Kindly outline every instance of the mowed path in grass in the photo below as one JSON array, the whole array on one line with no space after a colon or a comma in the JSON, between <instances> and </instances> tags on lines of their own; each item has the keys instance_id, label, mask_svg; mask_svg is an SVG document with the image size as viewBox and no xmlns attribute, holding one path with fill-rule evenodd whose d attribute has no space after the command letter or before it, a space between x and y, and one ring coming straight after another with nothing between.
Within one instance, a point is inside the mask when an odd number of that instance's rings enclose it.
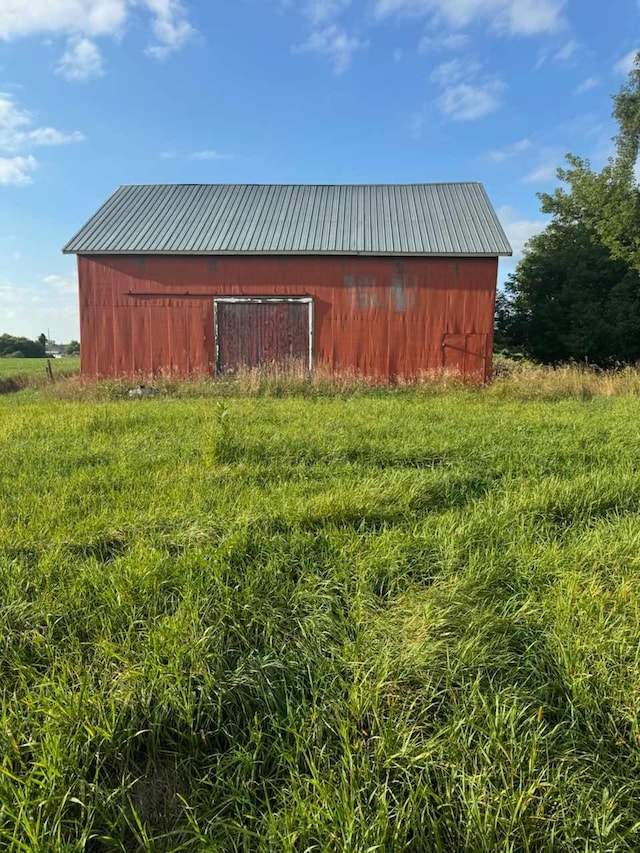
<instances>
[{"instance_id":1,"label":"mowed path in grass","mask_svg":"<svg viewBox=\"0 0 640 853\"><path fill-rule=\"evenodd\" d=\"M640 401L633 397L527 403L463 390L311 399L150 399L97 403L44 400L33 394L0 398L0 845L3 850L566 851L628 851L640 849Z\"/></svg>"}]
</instances>

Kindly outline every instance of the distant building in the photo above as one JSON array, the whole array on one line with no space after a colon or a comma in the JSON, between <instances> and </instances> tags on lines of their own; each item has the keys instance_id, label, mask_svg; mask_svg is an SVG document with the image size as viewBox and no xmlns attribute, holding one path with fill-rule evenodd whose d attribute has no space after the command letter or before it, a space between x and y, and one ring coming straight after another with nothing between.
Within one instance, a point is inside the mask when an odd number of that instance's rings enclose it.
<instances>
[{"instance_id":1,"label":"distant building","mask_svg":"<svg viewBox=\"0 0 640 853\"><path fill-rule=\"evenodd\" d=\"M63 344L57 344L53 341L48 341L45 345L45 352L47 357L56 358L62 357L66 356L65 345Z\"/></svg>"},{"instance_id":2,"label":"distant building","mask_svg":"<svg viewBox=\"0 0 640 853\"><path fill-rule=\"evenodd\" d=\"M424 371L448 369L480 382L489 379L492 368L493 326L498 257L511 254L511 248L481 183L449 184L328 186L232 185L121 186L63 249L78 256L82 356L80 369L85 377L99 377L207 374L272 363L293 357L313 366L321 362L336 371L355 371L381 377L412 377Z\"/></svg>"}]
</instances>

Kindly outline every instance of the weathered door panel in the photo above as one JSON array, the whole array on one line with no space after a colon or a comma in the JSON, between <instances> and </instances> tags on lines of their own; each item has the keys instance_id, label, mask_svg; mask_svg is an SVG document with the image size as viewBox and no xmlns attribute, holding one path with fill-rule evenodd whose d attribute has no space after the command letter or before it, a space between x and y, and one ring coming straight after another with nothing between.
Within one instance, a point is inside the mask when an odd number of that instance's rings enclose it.
<instances>
[{"instance_id":1,"label":"weathered door panel","mask_svg":"<svg viewBox=\"0 0 640 853\"><path fill-rule=\"evenodd\" d=\"M283 301L221 301L217 301L217 363L219 372L229 372L243 366L251 368L274 363L279 363L292 359L301 359L306 365L309 360L310 334L309 323L309 302Z\"/></svg>"},{"instance_id":2,"label":"weathered door panel","mask_svg":"<svg viewBox=\"0 0 640 853\"><path fill-rule=\"evenodd\" d=\"M443 338L443 366L445 370L458 373L468 379L481 382L486 379L487 355L487 334L446 334Z\"/></svg>"}]
</instances>

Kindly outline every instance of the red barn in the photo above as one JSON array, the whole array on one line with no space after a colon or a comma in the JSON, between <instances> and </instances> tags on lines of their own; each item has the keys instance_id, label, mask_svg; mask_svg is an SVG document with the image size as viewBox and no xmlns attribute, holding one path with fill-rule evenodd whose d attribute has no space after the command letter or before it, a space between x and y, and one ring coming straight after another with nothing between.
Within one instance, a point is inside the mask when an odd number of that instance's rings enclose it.
<instances>
[{"instance_id":1,"label":"red barn","mask_svg":"<svg viewBox=\"0 0 640 853\"><path fill-rule=\"evenodd\" d=\"M240 365L259 366L295 357L312 366L323 362L329 369L392 378L448 368L476 381L487 381L492 369L493 323L498 258L512 251L482 185L477 183L453 184L321 186L249 185L165 185L120 187L63 249L78 256L82 376L89 378L206 374L231 371Z\"/></svg>"}]
</instances>

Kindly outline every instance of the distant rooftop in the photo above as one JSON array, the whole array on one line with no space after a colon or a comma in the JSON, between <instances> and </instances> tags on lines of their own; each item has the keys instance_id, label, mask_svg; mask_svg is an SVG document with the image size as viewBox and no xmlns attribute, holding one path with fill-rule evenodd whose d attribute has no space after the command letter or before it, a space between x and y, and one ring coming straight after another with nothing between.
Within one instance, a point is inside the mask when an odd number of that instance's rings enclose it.
<instances>
[{"instance_id":1,"label":"distant rooftop","mask_svg":"<svg viewBox=\"0 0 640 853\"><path fill-rule=\"evenodd\" d=\"M336 255L502 256L512 254L510 245L481 183L436 183L403 185L152 185L120 186L62 250L66 253L86 254L275 255L325 254Z\"/></svg>"}]
</instances>

